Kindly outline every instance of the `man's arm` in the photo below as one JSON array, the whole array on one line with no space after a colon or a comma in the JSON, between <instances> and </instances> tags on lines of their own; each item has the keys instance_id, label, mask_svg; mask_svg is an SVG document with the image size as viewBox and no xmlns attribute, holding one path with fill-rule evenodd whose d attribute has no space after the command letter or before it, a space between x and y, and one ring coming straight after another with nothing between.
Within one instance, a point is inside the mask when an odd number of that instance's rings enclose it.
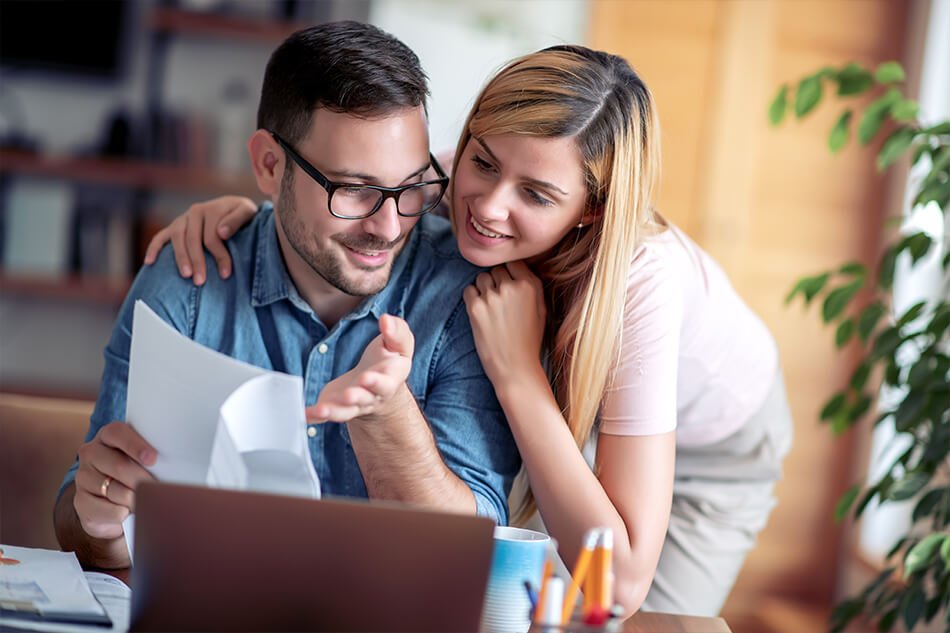
<instances>
[{"instance_id":1,"label":"man's arm","mask_svg":"<svg viewBox=\"0 0 950 633\"><path fill-rule=\"evenodd\" d=\"M141 270L121 308L104 353L105 364L96 404L85 443L79 448L77 461L67 474L54 506L54 528L61 547L67 551L75 551L82 565L103 568L120 568L129 566L128 552L121 523L134 509L134 490L138 483L152 477L146 468L154 463L157 456L154 449L129 425L116 421L125 417L131 338L132 314L135 300L143 299L167 321L181 331L185 328L188 302L192 299L190 283L181 281L175 271L171 251L162 253L156 266Z\"/></svg>"},{"instance_id":2,"label":"man's arm","mask_svg":"<svg viewBox=\"0 0 950 633\"><path fill-rule=\"evenodd\" d=\"M520 463L513 438L477 356L464 308L457 309L442 331L441 355L429 370L434 374L423 413L406 383L412 363L413 336L404 320L387 315L380 320L381 335L371 342L357 367L327 385L307 414L311 422L333 420L347 423L351 441L370 497L397 500L440 509L488 516L503 524L507 522L507 495Z\"/></svg>"},{"instance_id":3,"label":"man's arm","mask_svg":"<svg viewBox=\"0 0 950 633\"><path fill-rule=\"evenodd\" d=\"M473 514L477 507L472 492L444 463L425 418L406 383L412 364L414 337L407 323L398 317L384 315L380 321L380 334L366 348L357 367L329 383L321 392L315 404L308 409L309 422L316 423L328 420L347 423L350 438L370 498L394 500L450 511Z\"/></svg>"}]
</instances>

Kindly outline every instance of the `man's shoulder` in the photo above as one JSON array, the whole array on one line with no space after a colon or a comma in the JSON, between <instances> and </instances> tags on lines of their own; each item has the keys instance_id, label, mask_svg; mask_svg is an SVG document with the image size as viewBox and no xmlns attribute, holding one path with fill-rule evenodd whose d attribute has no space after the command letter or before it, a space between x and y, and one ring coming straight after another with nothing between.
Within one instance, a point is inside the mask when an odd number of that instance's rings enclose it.
<instances>
[{"instance_id":1,"label":"man's shoulder","mask_svg":"<svg viewBox=\"0 0 950 633\"><path fill-rule=\"evenodd\" d=\"M445 276L447 281L452 278L464 279L465 283L483 270L464 259L459 251L456 239L448 219L430 214L423 217L416 228L419 237L414 266L418 273L429 275L434 274Z\"/></svg>"}]
</instances>

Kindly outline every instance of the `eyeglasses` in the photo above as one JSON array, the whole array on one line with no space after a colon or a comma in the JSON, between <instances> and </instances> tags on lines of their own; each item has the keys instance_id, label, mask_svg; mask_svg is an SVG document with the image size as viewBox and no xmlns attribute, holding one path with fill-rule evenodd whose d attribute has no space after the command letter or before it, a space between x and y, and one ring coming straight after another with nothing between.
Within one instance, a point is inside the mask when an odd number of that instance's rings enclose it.
<instances>
[{"instance_id":1,"label":"eyeglasses","mask_svg":"<svg viewBox=\"0 0 950 633\"><path fill-rule=\"evenodd\" d=\"M388 198L394 199L398 215L406 217L416 217L426 214L437 206L445 193L449 179L434 156L430 153L431 166L437 175L437 179L396 187L385 187L373 185L335 182L331 181L299 154L275 132L268 130L274 139L301 169L326 190L328 197L328 209L333 216L342 219L363 219L376 213Z\"/></svg>"}]
</instances>

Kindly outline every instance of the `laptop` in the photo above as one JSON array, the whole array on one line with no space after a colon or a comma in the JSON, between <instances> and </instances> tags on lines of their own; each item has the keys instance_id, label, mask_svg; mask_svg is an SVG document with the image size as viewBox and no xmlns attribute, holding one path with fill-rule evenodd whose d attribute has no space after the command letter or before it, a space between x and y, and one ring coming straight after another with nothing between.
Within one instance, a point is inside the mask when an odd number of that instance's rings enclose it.
<instances>
[{"instance_id":1,"label":"laptop","mask_svg":"<svg viewBox=\"0 0 950 633\"><path fill-rule=\"evenodd\" d=\"M419 510L374 502L301 498L152 482L137 488L130 630L140 631L478 631L492 554L494 522L487 518Z\"/></svg>"}]
</instances>

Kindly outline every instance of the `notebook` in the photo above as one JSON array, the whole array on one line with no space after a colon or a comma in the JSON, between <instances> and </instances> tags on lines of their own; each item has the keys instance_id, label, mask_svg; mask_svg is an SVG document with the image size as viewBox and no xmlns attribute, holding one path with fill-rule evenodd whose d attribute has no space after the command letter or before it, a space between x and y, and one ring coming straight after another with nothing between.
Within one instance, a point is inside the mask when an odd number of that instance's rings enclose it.
<instances>
[{"instance_id":1,"label":"notebook","mask_svg":"<svg viewBox=\"0 0 950 633\"><path fill-rule=\"evenodd\" d=\"M132 574L131 631L478 631L492 553L494 523L488 518L417 510L395 505L346 500L317 500L165 483L149 482L137 488L135 537L136 556Z\"/></svg>"}]
</instances>

